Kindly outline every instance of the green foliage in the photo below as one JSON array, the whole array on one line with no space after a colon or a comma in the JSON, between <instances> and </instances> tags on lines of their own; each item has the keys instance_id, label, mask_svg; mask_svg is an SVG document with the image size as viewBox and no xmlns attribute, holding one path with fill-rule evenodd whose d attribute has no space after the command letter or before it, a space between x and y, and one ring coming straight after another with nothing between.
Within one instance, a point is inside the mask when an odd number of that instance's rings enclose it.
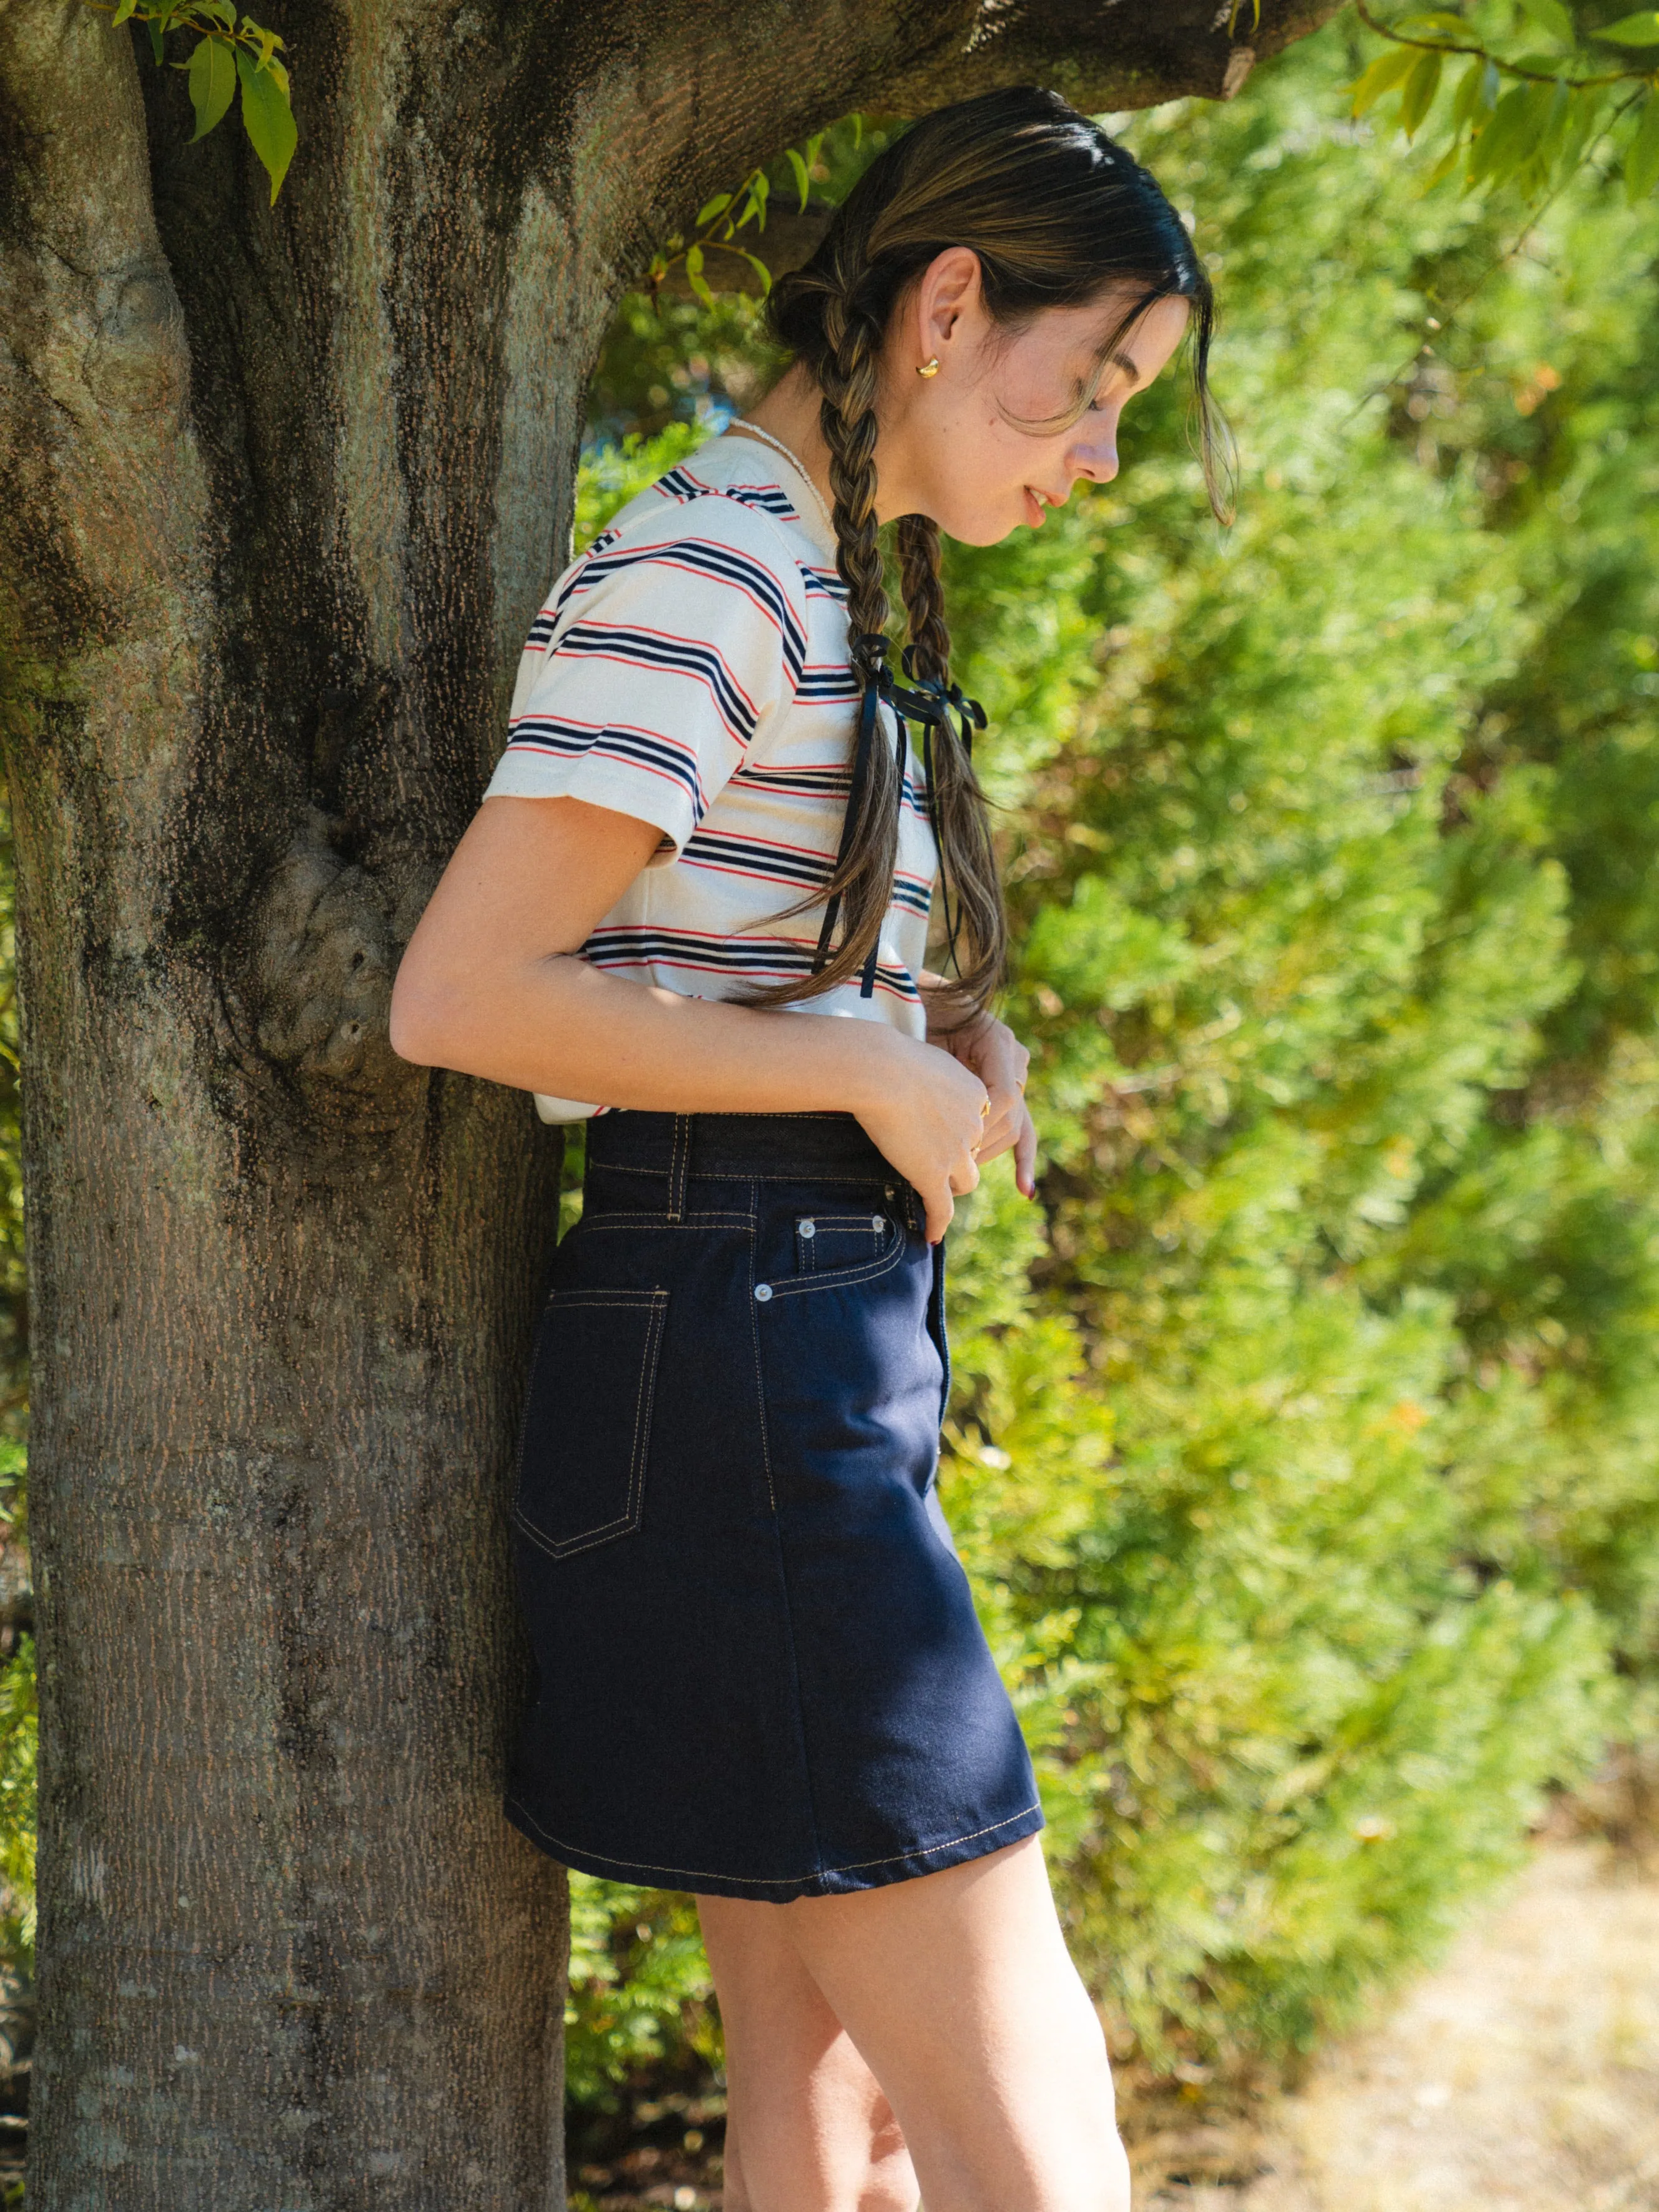
<instances>
[{"instance_id":1,"label":"green foliage","mask_svg":"<svg viewBox=\"0 0 1659 2212\"><path fill-rule=\"evenodd\" d=\"M1475 0L1457 11L1408 12L1383 22L1356 0L1360 20L1390 45L1373 58L1351 88L1354 116L1364 116L1397 94L1396 126L1412 142L1432 116L1447 134L1426 182L1437 185L1462 167L1465 187L1516 185L1527 194L1544 195L1560 186L1608 134L1625 140L1625 181L1632 204L1659 182L1659 57L1639 62L1632 52L1620 67L1584 44L1585 38L1633 50L1659 46L1659 11L1641 11L1606 27L1582 29L1563 0ZM1542 52L1528 46L1540 30L1550 44ZM1464 64L1453 86L1446 64L1462 59ZM1436 116L1443 87L1449 94Z\"/></svg>"},{"instance_id":2,"label":"green foliage","mask_svg":"<svg viewBox=\"0 0 1659 2212\"><path fill-rule=\"evenodd\" d=\"M957 1384L946 1433L945 1501L1038 1764L1070 1939L1124 2041L1155 2066L1284 2063L1444 1936L1483 1883L1514 1861L1545 1793L1580 1776L1610 1733L1652 1730L1659 1650L1659 439L1649 395L1659 325L1659 211L1613 189L1618 149L1593 155L1513 255L1486 197L1422 196L1389 145L1333 120L1354 50L1340 27L1257 72L1248 100L1129 118L1125 134L1194 219L1227 318L1217 370L1243 446L1240 522L1224 537L1207 519L1171 379L1130 410L1121 478L996 547L951 551L949 599L963 681L993 709L986 771L1002 816L1018 954L1012 1015L1036 1050L1031 1092L1046 1146L1039 1207L1019 1200L1001 1163L963 1208L950 1248ZM659 325L652 372L700 343ZM653 448L589 465L642 481ZM690 1953L676 1958L676 2002L698 1997ZM1534 39L1563 28L1543 0L1527 9ZM603 416L629 419L618 370Z\"/></svg>"},{"instance_id":3,"label":"green foliage","mask_svg":"<svg viewBox=\"0 0 1659 2212\"><path fill-rule=\"evenodd\" d=\"M694 1900L682 1894L607 1883L574 1872L571 1877L571 1957L569 1999L567 2008L566 2072L570 2098L578 2109L609 2112L620 2104L620 2084L645 2069L659 2074L665 2064L704 2068L719 2063L720 2049Z\"/></svg>"},{"instance_id":4,"label":"green foliage","mask_svg":"<svg viewBox=\"0 0 1659 2212\"><path fill-rule=\"evenodd\" d=\"M163 65L168 33L193 34L196 41L186 60L173 64L186 71L187 87L197 119L191 143L203 137L222 120L240 83L242 119L251 145L270 177L270 204L274 204L297 143L288 70L276 57L284 47L283 39L244 15L239 21L231 0L87 0L88 4L111 15L112 28L131 20L145 23L155 64Z\"/></svg>"},{"instance_id":5,"label":"green foliage","mask_svg":"<svg viewBox=\"0 0 1659 2212\"><path fill-rule=\"evenodd\" d=\"M620 305L588 392L590 430L602 444L618 442L631 432L652 437L672 422L719 428L770 362L761 325L761 296L725 288L744 276L727 254L722 264L720 232L745 215L747 179L727 201L723 194L707 206L699 296L679 300L661 281L687 247L684 237L671 238L657 258L648 289L626 296ZM891 138L897 118L854 116L838 123L772 164L763 200L834 204L859 167ZM763 245L759 218L748 235L757 248Z\"/></svg>"},{"instance_id":6,"label":"green foliage","mask_svg":"<svg viewBox=\"0 0 1659 2212\"><path fill-rule=\"evenodd\" d=\"M691 238L675 233L654 254L647 273L647 290L653 301L675 262L684 262L690 289L704 309L715 311L716 296L704 272L709 253L742 261L758 283L763 299L771 287L770 271L758 254L739 240L744 229L753 222L757 236L763 231L773 179L765 167L751 170L732 191L718 192L696 213ZM800 211L806 210L813 182L830 177L823 150L832 133L822 130L806 141L803 148L788 148L781 158L798 193ZM862 140L863 118L854 115L842 128L851 128L854 154Z\"/></svg>"}]
</instances>

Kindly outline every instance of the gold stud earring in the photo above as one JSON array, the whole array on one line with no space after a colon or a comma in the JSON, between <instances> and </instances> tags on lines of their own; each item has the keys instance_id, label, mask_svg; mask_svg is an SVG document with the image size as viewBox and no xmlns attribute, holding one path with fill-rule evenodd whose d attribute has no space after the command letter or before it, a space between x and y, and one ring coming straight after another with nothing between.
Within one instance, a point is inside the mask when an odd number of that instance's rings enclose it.
<instances>
[{"instance_id":1,"label":"gold stud earring","mask_svg":"<svg viewBox=\"0 0 1659 2212\"><path fill-rule=\"evenodd\" d=\"M930 378L938 374L940 365L939 358L936 354L925 364L918 365L916 372L920 377Z\"/></svg>"}]
</instances>

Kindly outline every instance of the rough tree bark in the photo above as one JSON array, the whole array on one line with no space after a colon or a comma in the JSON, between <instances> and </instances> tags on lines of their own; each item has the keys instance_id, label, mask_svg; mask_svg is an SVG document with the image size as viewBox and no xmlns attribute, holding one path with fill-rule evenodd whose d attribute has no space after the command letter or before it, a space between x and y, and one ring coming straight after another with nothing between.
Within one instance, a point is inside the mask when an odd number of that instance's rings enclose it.
<instances>
[{"instance_id":1,"label":"rough tree bark","mask_svg":"<svg viewBox=\"0 0 1659 2212\"><path fill-rule=\"evenodd\" d=\"M807 10L749 0L642 9L635 0L270 0L257 12L289 40L302 146L277 208L233 124L191 148L183 85L80 0L0 0L0 684L19 856L34 1368L32 1491L43 1696L40 1999L28 2200L37 2212L310 2212L364 2206L504 2211L560 2205L562 1880L498 1814L501 1749L529 1681L511 1601L506 1513L525 1358L556 1214L558 1143L507 1091L403 1066L387 1049L385 1006L399 949L488 773L525 624L566 545L585 382L617 295L710 190L859 104L911 110L975 88L1038 77L1096 108L1237 90L1250 63L1334 13L1336 0L1243 2L1232 35L1215 0L839 0Z\"/></svg>"}]
</instances>

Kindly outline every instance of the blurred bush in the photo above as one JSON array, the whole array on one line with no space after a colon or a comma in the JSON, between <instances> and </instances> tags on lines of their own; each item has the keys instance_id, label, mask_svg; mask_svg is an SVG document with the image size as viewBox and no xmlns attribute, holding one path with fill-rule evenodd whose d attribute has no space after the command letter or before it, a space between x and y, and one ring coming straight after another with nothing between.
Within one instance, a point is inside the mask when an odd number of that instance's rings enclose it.
<instances>
[{"instance_id":1,"label":"blurred bush","mask_svg":"<svg viewBox=\"0 0 1659 2212\"><path fill-rule=\"evenodd\" d=\"M1242 442L1240 520L1224 534L1206 516L1173 377L1128 410L1121 478L995 548L952 550L950 598L963 678L992 710L986 769L1001 817L1018 953L1010 1013L1036 1054L1031 1091L1046 1151L1038 1207L993 1170L951 1238L957 1368L944 1496L1040 1767L1063 1911L1122 2054L1186 2079L1293 2065L1319 2033L1439 1942L1482 1884L1515 1860L1546 1791L1584 1778L1610 1738L1651 1739L1659 1595L1659 592L1656 592L1656 221L1592 166L1546 210L1434 192L1345 113L1355 54L1339 26L1255 73L1245 99L1120 118L1123 132L1193 219L1224 305L1217 375ZM571 2077L579 2106L711 2045L706 1987L684 1901L580 1881ZM716 347L691 308L632 301L617 321L591 462L587 528L725 416L714 356L741 357L746 303L722 302Z\"/></svg>"}]
</instances>

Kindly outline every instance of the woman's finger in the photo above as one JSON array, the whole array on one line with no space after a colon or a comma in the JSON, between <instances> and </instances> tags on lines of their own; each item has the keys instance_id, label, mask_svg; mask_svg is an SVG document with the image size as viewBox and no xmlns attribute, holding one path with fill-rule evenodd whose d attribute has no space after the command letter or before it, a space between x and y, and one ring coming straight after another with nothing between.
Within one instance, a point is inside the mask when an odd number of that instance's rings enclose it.
<instances>
[{"instance_id":1,"label":"woman's finger","mask_svg":"<svg viewBox=\"0 0 1659 2212\"><path fill-rule=\"evenodd\" d=\"M988 1127L987 1136L975 1143L973 1149L975 1158L981 1166L1006 1152L1016 1143L1021 1124L1015 1115L1005 1115L994 1121Z\"/></svg>"},{"instance_id":2,"label":"woman's finger","mask_svg":"<svg viewBox=\"0 0 1659 2212\"><path fill-rule=\"evenodd\" d=\"M1015 1142L1015 1176L1017 1186L1026 1198L1035 1198L1035 1168L1037 1139L1034 1121L1028 1109L1023 1109L1021 1127Z\"/></svg>"},{"instance_id":3,"label":"woman's finger","mask_svg":"<svg viewBox=\"0 0 1659 2212\"><path fill-rule=\"evenodd\" d=\"M951 1190L958 1195L966 1194L976 1188L980 1181L979 1163L971 1152L963 1154L948 1178Z\"/></svg>"},{"instance_id":4,"label":"woman's finger","mask_svg":"<svg viewBox=\"0 0 1659 2212\"><path fill-rule=\"evenodd\" d=\"M926 1214L926 1235L929 1244L937 1244L942 1240L953 1218L954 1202L951 1194L952 1187L948 1179L944 1182L922 1193Z\"/></svg>"}]
</instances>

